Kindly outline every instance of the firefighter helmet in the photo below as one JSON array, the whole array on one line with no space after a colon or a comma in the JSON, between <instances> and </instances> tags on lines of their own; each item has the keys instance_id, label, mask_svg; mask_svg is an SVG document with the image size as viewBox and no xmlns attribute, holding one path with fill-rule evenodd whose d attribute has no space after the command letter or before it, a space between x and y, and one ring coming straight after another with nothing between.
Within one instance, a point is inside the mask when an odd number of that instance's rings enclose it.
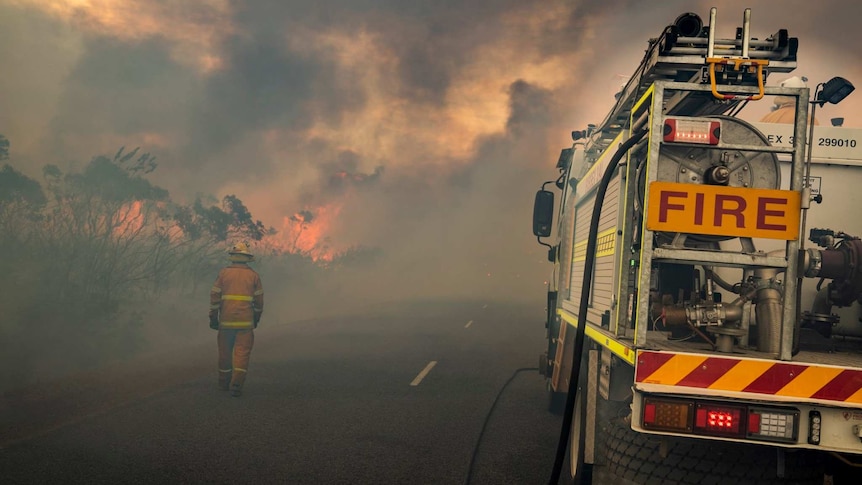
<instances>
[{"instance_id":1,"label":"firefighter helmet","mask_svg":"<svg viewBox=\"0 0 862 485\"><path fill-rule=\"evenodd\" d=\"M793 76L780 82L779 86L785 88L802 88L807 87L807 78L805 77ZM796 98L791 96L776 96L774 100L774 105L773 109L790 106L795 106Z\"/></svg>"},{"instance_id":2,"label":"firefighter helmet","mask_svg":"<svg viewBox=\"0 0 862 485\"><path fill-rule=\"evenodd\" d=\"M795 76L788 78L781 82L779 86L783 87L800 88L807 87L807 78L803 76L803 77Z\"/></svg>"},{"instance_id":3,"label":"firefighter helmet","mask_svg":"<svg viewBox=\"0 0 862 485\"><path fill-rule=\"evenodd\" d=\"M254 256L251 252L247 243L243 242L240 242L233 245L228 251L229 255L229 260L235 262L249 262L254 260Z\"/></svg>"}]
</instances>

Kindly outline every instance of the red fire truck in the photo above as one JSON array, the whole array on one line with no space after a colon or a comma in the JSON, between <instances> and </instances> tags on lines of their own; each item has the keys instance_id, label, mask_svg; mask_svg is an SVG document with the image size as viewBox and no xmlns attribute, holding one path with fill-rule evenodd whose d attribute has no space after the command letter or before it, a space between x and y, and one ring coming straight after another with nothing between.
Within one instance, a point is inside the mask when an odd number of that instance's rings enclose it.
<instances>
[{"instance_id":1,"label":"red fire truck","mask_svg":"<svg viewBox=\"0 0 862 485\"><path fill-rule=\"evenodd\" d=\"M862 239L862 130L813 124L818 106L840 102L854 87L840 76L816 85L813 91L801 84L774 85L766 79L796 69L798 40L782 29L769 36L751 37L750 9L732 37L718 38L714 8L706 25L698 14L685 13L649 42L643 61L621 91L603 122L573 133L574 144L560 153L558 179L546 182L535 198L533 229L555 266L548 293L547 349L540 357L540 371L547 377L551 407L564 413L564 427L555 472L581 483L600 472L638 483L822 483L832 463L855 467L862 458ZM743 120L746 106L789 100L789 123L757 123Z\"/></svg>"}]
</instances>

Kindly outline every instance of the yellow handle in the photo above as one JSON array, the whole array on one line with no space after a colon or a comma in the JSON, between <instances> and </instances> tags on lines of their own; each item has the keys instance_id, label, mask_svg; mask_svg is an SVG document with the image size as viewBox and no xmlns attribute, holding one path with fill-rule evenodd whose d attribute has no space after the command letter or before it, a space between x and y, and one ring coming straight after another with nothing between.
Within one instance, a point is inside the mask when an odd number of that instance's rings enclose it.
<instances>
[{"instance_id":1,"label":"yellow handle","mask_svg":"<svg viewBox=\"0 0 862 485\"><path fill-rule=\"evenodd\" d=\"M768 65L769 61L765 60L742 59L736 58L731 59L723 58L706 58L709 65L710 80L712 93L715 98L723 100L735 99L738 96L731 94L723 94L718 92L716 84L715 68L716 64L725 64L734 63L733 69L739 71L742 64L756 65L757 69L756 73L759 91L757 95L749 96L743 99L754 101L764 98L763 67Z\"/></svg>"}]
</instances>

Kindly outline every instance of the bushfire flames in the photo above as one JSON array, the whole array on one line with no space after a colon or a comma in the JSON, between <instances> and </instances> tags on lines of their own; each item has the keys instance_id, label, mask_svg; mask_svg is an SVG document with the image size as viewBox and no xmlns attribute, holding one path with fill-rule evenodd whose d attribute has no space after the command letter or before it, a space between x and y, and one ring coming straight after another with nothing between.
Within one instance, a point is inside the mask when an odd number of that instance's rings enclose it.
<instances>
[{"instance_id":1,"label":"bushfire flames","mask_svg":"<svg viewBox=\"0 0 862 485\"><path fill-rule=\"evenodd\" d=\"M290 253L308 256L315 262L331 262L338 255L339 251L329 236L342 207L338 204L333 203L313 209L304 209L290 216L284 217L281 229L275 234L266 236L262 242L263 246L276 253Z\"/></svg>"},{"instance_id":2,"label":"bushfire flames","mask_svg":"<svg viewBox=\"0 0 862 485\"><path fill-rule=\"evenodd\" d=\"M305 209L283 219L282 227L276 233L265 236L256 246L258 251L272 255L285 254L298 254L308 257L316 262L325 263L333 261L343 249L339 249L329 237L342 207L340 204L333 203L313 209ZM114 235L120 238L136 237L146 224L146 216L142 201L133 201L121 207L110 221L110 226ZM172 233L182 233L178 226L172 226Z\"/></svg>"},{"instance_id":3,"label":"bushfire flames","mask_svg":"<svg viewBox=\"0 0 862 485\"><path fill-rule=\"evenodd\" d=\"M109 222L110 225L113 229L114 234L119 237L130 237L141 231L145 223L145 215L143 211L143 201L133 201L133 202L123 205Z\"/></svg>"}]
</instances>

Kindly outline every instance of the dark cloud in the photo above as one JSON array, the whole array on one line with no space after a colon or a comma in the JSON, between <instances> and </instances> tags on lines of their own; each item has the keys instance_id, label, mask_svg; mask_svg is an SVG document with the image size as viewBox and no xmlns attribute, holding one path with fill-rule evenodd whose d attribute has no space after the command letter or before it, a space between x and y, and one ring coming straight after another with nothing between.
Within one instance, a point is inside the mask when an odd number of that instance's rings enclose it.
<instances>
[{"instance_id":1,"label":"dark cloud","mask_svg":"<svg viewBox=\"0 0 862 485\"><path fill-rule=\"evenodd\" d=\"M511 113L506 125L509 132L517 135L524 131L537 128L547 124L551 114L549 108L551 104L551 97L553 93L537 88L522 80L518 80L510 86Z\"/></svg>"},{"instance_id":2,"label":"dark cloud","mask_svg":"<svg viewBox=\"0 0 862 485\"><path fill-rule=\"evenodd\" d=\"M177 36L123 37L111 32L80 32L29 10L0 9L20 18L0 17L0 64L28 79L54 79L56 95L47 96L30 127L50 126L41 144L51 162L115 152L117 143L142 147L158 156L161 167L152 175L175 196L197 192L220 193L227 188L249 203L252 212L276 219L332 202L343 204L331 241L380 247L393 262L393 273L403 275L408 265L431 281L433 272L456 272L463 290L500 271L519 271L532 282L548 268L529 230L532 192L554 174L553 165L571 130L601 121L613 102L613 94L638 65L649 40L681 13L692 10L707 19L710 3L675 0L656 5L630 0L557 2L502 0L456 1L350 0L233 2L226 20L232 29L214 39L211 54L220 56L220 69L204 72L176 55ZM854 28L862 5L834 0L815 4L793 2L779 11L766 1L752 1L755 35L764 36L784 27L800 39L800 68L814 81L839 73L856 82L862 75L855 50L859 29ZM35 87L24 103L12 98L30 82L0 77L0 101L25 118ZM747 3L733 1L720 7L719 22L725 34L733 32ZM18 42L47 57L45 64L26 63L11 46ZM65 56L39 45L39 38L49 38L51 47L70 37L76 56ZM16 153L29 150L2 126L13 118L6 109L0 113L0 133L8 135ZM181 14L195 18L194 1ZM842 15L829 16L827 7L837 7ZM512 283L511 293L518 293L524 286ZM66 59L72 65L51 72ZM454 288L451 280L437 283Z\"/></svg>"},{"instance_id":3,"label":"dark cloud","mask_svg":"<svg viewBox=\"0 0 862 485\"><path fill-rule=\"evenodd\" d=\"M153 40L137 43L121 43L103 38L94 38L86 40L84 53L68 76L62 96L51 124L52 140L49 144L57 155L64 154L66 144L77 145L100 139L103 135L112 134L120 137L142 133L167 134L185 129L184 119L191 105L190 100L181 94L194 82L186 71L171 60L168 49L163 41ZM117 146L106 146L98 141L90 148L97 151L116 150Z\"/></svg>"},{"instance_id":4,"label":"dark cloud","mask_svg":"<svg viewBox=\"0 0 862 485\"><path fill-rule=\"evenodd\" d=\"M310 97L313 82L319 76L320 68L313 60L301 59L287 51L283 39L261 34L253 36L249 39L239 36L228 39L224 45L228 69L214 74L208 81L204 89L204 97L193 115L193 130L189 139L189 157L191 162L201 164L213 154L221 152L248 133L272 126L300 129L310 121L301 101Z\"/></svg>"}]
</instances>

